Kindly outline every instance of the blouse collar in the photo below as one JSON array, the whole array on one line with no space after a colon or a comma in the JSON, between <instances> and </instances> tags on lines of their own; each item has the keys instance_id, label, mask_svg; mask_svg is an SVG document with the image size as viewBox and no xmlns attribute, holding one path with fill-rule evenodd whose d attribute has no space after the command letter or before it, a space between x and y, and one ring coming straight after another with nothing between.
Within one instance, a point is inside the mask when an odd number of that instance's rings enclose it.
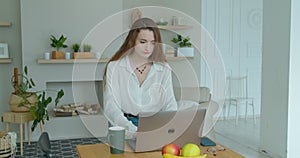
<instances>
[{"instance_id":1,"label":"blouse collar","mask_svg":"<svg viewBox=\"0 0 300 158\"><path fill-rule=\"evenodd\" d=\"M133 70L130 64L130 61L128 55L127 56L122 58L119 60L120 66L126 68L129 72L133 72ZM153 67L155 70L159 71L163 71L163 67L167 65L163 63L154 62Z\"/></svg>"}]
</instances>

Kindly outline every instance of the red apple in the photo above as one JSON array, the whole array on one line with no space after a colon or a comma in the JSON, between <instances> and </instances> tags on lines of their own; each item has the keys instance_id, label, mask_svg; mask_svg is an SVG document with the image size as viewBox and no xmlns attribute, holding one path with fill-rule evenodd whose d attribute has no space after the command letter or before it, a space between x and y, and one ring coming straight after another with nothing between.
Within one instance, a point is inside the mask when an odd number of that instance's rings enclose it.
<instances>
[{"instance_id":1,"label":"red apple","mask_svg":"<svg viewBox=\"0 0 300 158\"><path fill-rule=\"evenodd\" d=\"M168 144L164 146L163 145L162 151L162 155L165 154L169 154L179 156L180 154L180 147L175 144Z\"/></svg>"}]
</instances>

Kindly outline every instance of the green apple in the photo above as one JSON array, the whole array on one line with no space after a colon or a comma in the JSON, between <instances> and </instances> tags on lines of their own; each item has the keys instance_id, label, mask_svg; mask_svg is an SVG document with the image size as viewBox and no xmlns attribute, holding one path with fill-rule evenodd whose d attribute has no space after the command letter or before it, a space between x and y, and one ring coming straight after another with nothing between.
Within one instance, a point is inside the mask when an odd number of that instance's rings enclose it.
<instances>
[{"instance_id":1,"label":"green apple","mask_svg":"<svg viewBox=\"0 0 300 158\"><path fill-rule=\"evenodd\" d=\"M200 156L200 149L198 145L189 143L190 144L186 144L182 147L181 151L181 155L185 157L198 156Z\"/></svg>"}]
</instances>

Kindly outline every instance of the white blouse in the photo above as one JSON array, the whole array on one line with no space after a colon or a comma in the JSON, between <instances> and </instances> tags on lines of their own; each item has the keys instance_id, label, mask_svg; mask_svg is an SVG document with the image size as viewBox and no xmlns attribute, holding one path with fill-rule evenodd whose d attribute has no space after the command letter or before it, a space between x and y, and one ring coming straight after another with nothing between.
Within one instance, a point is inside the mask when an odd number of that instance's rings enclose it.
<instances>
[{"instance_id":1,"label":"white blouse","mask_svg":"<svg viewBox=\"0 0 300 158\"><path fill-rule=\"evenodd\" d=\"M104 112L106 116L112 125L118 125L127 128L126 137L130 137L137 131L137 127L132 124L125 116L124 118L124 113L132 114L133 115L137 115L143 112L157 112L163 110L177 110L177 105L174 94L173 90L171 70L170 66L167 63L163 64L155 63L152 65L147 77L141 86L130 64L128 56L127 56L119 60L110 62L107 67L106 78L106 84L104 88Z\"/></svg>"}]
</instances>

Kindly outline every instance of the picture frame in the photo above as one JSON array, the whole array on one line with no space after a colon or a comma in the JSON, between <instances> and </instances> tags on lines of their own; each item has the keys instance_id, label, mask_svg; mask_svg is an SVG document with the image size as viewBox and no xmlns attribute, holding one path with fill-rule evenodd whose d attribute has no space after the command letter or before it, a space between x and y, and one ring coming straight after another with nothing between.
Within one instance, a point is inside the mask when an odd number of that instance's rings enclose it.
<instances>
[{"instance_id":1,"label":"picture frame","mask_svg":"<svg viewBox=\"0 0 300 158\"><path fill-rule=\"evenodd\" d=\"M9 58L8 45L7 43L0 43L0 58Z\"/></svg>"}]
</instances>

